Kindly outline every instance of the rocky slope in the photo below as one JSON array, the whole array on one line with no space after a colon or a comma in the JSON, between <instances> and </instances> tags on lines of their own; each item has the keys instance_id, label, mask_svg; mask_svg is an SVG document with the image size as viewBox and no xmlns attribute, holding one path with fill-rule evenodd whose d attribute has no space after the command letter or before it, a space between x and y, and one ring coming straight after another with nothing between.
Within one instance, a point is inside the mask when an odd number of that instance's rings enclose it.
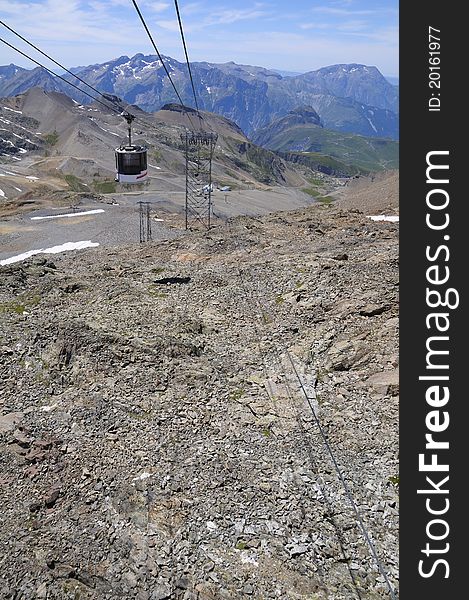
<instances>
[{"instance_id":1,"label":"rocky slope","mask_svg":"<svg viewBox=\"0 0 469 600\"><path fill-rule=\"evenodd\" d=\"M30 70L11 65L4 69L0 81L0 96L14 96L26 92L30 89L36 87L40 87L46 91L52 91L66 93L70 93L71 87L57 78L41 67L37 67Z\"/></svg>"},{"instance_id":2,"label":"rocky slope","mask_svg":"<svg viewBox=\"0 0 469 600\"><path fill-rule=\"evenodd\" d=\"M201 109L219 114L235 122L249 135L302 104L312 106L318 112L326 128L370 136L398 138L398 89L389 83L376 68L363 65L336 65L297 76L283 76L276 72L259 67L231 63L221 64L199 62L192 65L194 79ZM83 79L102 92L115 94L132 104L136 104L149 113L158 110L165 104L177 100L162 64L157 56L138 54L132 57L122 56L105 63L78 67L73 70ZM49 90L62 91L81 103L89 103L90 99L62 81L53 78L42 69L11 71L11 67L2 67L6 74L0 81L0 96L13 96L35 85L43 85ZM170 57L163 57L184 102L191 106L193 98L186 65ZM65 77L80 87L85 87L70 76Z\"/></svg>"},{"instance_id":3,"label":"rocky slope","mask_svg":"<svg viewBox=\"0 0 469 600\"><path fill-rule=\"evenodd\" d=\"M12 77L18 73L23 71L26 70L11 63L10 65L6 65L0 66L0 81L4 81L4 80Z\"/></svg>"},{"instance_id":4,"label":"rocky slope","mask_svg":"<svg viewBox=\"0 0 469 600\"><path fill-rule=\"evenodd\" d=\"M7 105L12 103L7 101L3 103L8 106L0 106L0 156L14 157L16 159L21 159L21 156L29 152L39 150L44 146L44 140L36 133L38 129L39 123L36 119L23 115L21 111Z\"/></svg>"},{"instance_id":5,"label":"rocky slope","mask_svg":"<svg viewBox=\"0 0 469 600\"><path fill-rule=\"evenodd\" d=\"M35 192L42 197L47 190L65 189L69 191L94 193L122 191L122 186L115 185L115 148L127 139L127 126L118 111L127 109L137 116L134 126L134 141L148 147L149 178L144 189L161 192L185 190L185 147L180 138L188 129L197 129L201 125L204 129L218 134L212 169L214 183L244 188L274 185L289 185L301 187L305 180L296 168L289 165L277 155L250 142L236 124L219 115L201 112L201 120L194 114L183 113L179 105L168 104L156 113L150 114L117 99L103 100L104 104L81 105L64 94L35 87L13 98L0 99L0 153L7 156L0 159L6 168L0 167L1 189L5 194L0 201L15 199L24 193ZM29 179L19 181L18 169ZM106 104L115 110L106 110ZM38 191L39 183L43 189Z\"/></svg>"},{"instance_id":6,"label":"rocky slope","mask_svg":"<svg viewBox=\"0 0 469 600\"><path fill-rule=\"evenodd\" d=\"M357 64L339 64L325 67L305 74L301 77L316 88L318 92L345 98L350 98L356 101L367 105L389 110L395 113L399 113L399 94L398 87L390 84L376 67Z\"/></svg>"},{"instance_id":7,"label":"rocky slope","mask_svg":"<svg viewBox=\"0 0 469 600\"><path fill-rule=\"evenodd\" d=\"M308 209L221 224L208 233L191 233L167 242L36 259L0 269L0 440L2 524L0 531L0 598L185 600L258 599L376 600L388 597L384 581L372 559L323 444L300 384L313 404L393 586L398 586L397 489L397 409L398 405L397 348L398 225L373 222L360 213L317 205Z\"/></svg>"},{"instance_id":8,"label":"rocky slope","mask_svg":"<svg viewBox=\"0 0 469 600\"><path fill-rule=\"evenodd\" d=\"M347 185L338 189L332 194L337 201L338 205L347 209L358 209L364 212L368 215L395 215L399 214L399 171L391 171L387 172L374 174L368 177L353 178L347 182Z\"/></svg>"}]
</instances>

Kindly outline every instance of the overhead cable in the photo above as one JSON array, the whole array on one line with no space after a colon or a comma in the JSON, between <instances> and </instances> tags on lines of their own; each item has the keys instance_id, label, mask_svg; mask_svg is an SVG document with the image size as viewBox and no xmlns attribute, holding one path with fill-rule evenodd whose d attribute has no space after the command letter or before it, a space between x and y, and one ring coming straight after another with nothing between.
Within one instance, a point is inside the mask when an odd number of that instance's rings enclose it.
<instances>
[{"instance_id":1,"label":"overhead cable","mask_svg":"<svg viewBox=\"0 0 469 600\"><path fill-rule=\"evenodd\" d=\"M198 113L199 113L199 109L196 91L193 78L192 71L188 55L184 32L179 7L178 0L174 0L179 26L181 37L185 55L187 65L191 84L194 97L195 105Z\"/></svg>"},{"instance_id":2,"label":"overhead cable","mask_svg":"<svg viewBox=\"0 0 469 600\"><path fill-rule=\"evenodd\" d=\"M86 95L103 106L108 110L112 108L97 98L86 92L60 75L58 75L38 61L8 42L2 38L0 38L0 41L23 56L30 60L48 72L53 76L58 78L74 88L80 92ZM115 111L117 110L113 109Z\"/></svg>"},{"instance_id":3,"label":"overhead cable","mask_svg":"<svg viewBox=\"0 0 469 600\"><path fill-rule=\"evenodd\" d=\"M101 96L103 96L102 92L97 89L85 81L76 74L71 71L57 61L38 47L9 26L4 22L0 20L0 24L37 51L52 62L71 75L83 84ZM83 89L77 88L85 93ZM117 112L121 113L121 109ZM67 82L69 80L63 79ZM113 110L117 111L114 107Z\"/></svg>"},{"instance_id":4,"label":"overhead cable","mask_svg":"<svg viewBox=\"0 0 469 600\"><path fill-rule=\"evenodd\" d=\"M108 104L100 100L87 92L78 86L73 84L67 79L55 73L44 65L1 38L0 39L5 44L47 71L53 76L57 77L93 100L104 106L109 110L113 111L121 116L123 112L129 112L129 103L126 107L122 107L117 101L108 100L105 94L68 69L63 65L9 26L4 22L0 20L0 24L2 25L30 46L82 83L99 95L107 100ZM143 125L156 131L158 130L155 124L148 122L140 116L134 116L136 120Z\"/></svg>"}]
</instances>

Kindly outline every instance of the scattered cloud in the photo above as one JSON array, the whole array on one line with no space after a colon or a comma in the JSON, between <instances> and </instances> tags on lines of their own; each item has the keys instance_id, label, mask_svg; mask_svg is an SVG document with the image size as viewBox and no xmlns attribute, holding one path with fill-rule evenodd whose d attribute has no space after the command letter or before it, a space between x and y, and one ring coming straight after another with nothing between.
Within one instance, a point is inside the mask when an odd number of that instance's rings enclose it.
<instances>
[{"instance_id":1,"label":"scattered cloud","mask_svg":"<svg viewBox=\"0 0 469 600\"><path fill-rule=\"evenodd\" d=\"M310 29L324 30L331 29L331 24L327 23L324 23L312 22L310 23L301 23L299 27L303 30L312 30Z\"/></svg>"},{"instance_id":2,"label":"scattered cloud","mask_svg":"<svg viewBox=\"0 0 469 600\"><path fill-rule=\"evenodd\" d=\"M192 2L194 3L185 4L184 7L184 15L186 16L190 16L204 10L204 6L202 2Z\"/></svg>"},{"instance_id":3,"label":"scattered cloud","mask_svg":"<svg viewBox=\"0 0 469 600\"><path fill-rule=\"evenodd\" d=\"M367 16L376 14L378 10L368 10L370 9L362 10L354 10L350 8L346 9L347 8L322 7L315 7L311 10L322 14L342 17L359 16Z\"/></svg>"},{"instance_id":4,"label":"scattered cloud","mask_svg":"<svg viewBox=\"0 0 469 600\"><path fill-rule=\"evenodd\" d=\"M262 5L257 4L251 9L224 9L212 12L210 16L206 19L205 23L210 25L227 24L235 23L241 21L258 19L269 15L269 12L262 9Z\"/></svg>"},{"instance_id":5,"label":"scattered cloud","mask_svg":"<svg viewBox=\"0 0 469 600\"><path fill-rule=\"evenodd\" d=\"M253 2L249 0L221 0L216 4L207 0L189 0L180 6L191 59L218 62L234 61L293 71L309 70L337 62L360 62L376 65L388 75L397 74L398 0L343 0L315 3L310 0L295 0L295 11L283 0L272 0L268 2ZM0 0L1 19L63 64L71 66L104 62L125 54L154 53L130 0L4 0ZM183 58L178 26L172 1L139 0L139 5L160 51L179 60ZM3 46L1 64L9 62L32 68L27 60ZM1 37L42 61L32 50L23 44L11 33L0 27Z\"/></svg>"},{"instance_id":6,"label":"scattered cloud","mask_svg":"<svg viewBox=\"0 0 469 600\"><path fill-rule=\"evenodd\" d=\"M255 21L258 19L268 17L270 13L264 9L262 4L255 4L252 8L242 9L219 8L218 10L204 10L202 3L195 3L190 6L192 14L200 13L201 15L198 21L184 23L184 32L190 32L199 31L211 26L229 26L244 21ZM155 23L160 27L169 31L179 31L179 25L175 16L173 19L165 20L159 20ZM185 6L183 15L188 14Z\"/></svg>"},{"instance_id":7,"label":"scattered cloud","mask_svg":"<svg viewBox=\"0 0 469 600\"><path fill-rule=\"evenodd\" d=\"M361 20L350 20L343 22L337 26L337 31L352 32L362 32L368 29L369 25L367 21Z\"/></svg>"},{"instance_id":8,"label":"scattered cloud","mask_svg":"<svg viewBox=\"0 0 469 600\"><path fill-rule=\"evenodd\" d=\"M171 19L173 20L160 20L156 21L156 23L160 28L173 32L179 32L179 27L178 23L176 19ZM192 30L192 28L184 26L184 31L186 32Z\"/></svg>"}]
</instances>

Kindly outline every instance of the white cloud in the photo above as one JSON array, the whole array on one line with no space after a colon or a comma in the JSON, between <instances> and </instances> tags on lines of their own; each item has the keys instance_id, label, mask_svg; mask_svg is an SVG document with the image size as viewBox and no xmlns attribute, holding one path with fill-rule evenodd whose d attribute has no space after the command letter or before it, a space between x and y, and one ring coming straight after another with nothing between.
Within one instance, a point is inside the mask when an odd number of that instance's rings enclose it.
<instances>
[{"instance_id":1,"label":"white cloud","mask_svg":"<svg viewBox=\"0 0 469 600\"><path fill-rule=\"evenodd\" d=\"M268 15L269 13L259 8L254 7L253 9L228 9L213 11L210 16L206 19L205 23L211 25L226 24L230 24L241 21L248 20L254 20Z\"/></svg>"},{"instance_id":2,"label":"white cloud","mask_svg":"<svg viewBox=\"0 0 469 600\"><path fill-rule=\"evenodd\" d=\"M324 30L331 29L331 24L327 23L318 23L314 22L312 23L304 23L300 24L300 29L305 30L309 30L313 29L320 30Z\"/></svg>"},{"instance_id":3,"label":"white cloud","mask_svg":"<svg viewBox=\"0 0 469 600\"><path fill-rule=\"evenodd\" d=\"M200 31L207 27L218 26L228 26L243 21L253 21L262 17L266 17L270 14L263 9L263 5L259 4L255 4L253 8L245 9L225 9L211 10L207 17L206 10L203 11L203 15L197 22L193 21L184 21L184 17L187 13L187 6L181 11L185 32L193 32ZM162 19L157 21L156 24L163 29L173 32L179 32L179 25L175 16L174 19ZM188 6L193 14L200 11L202 15L203 7L199 2Z\"/></svg>"},{"instance_id":4,"label":"white cloud","mask_svg":"<svg viewBox=\"0 0 469 600\"><path fill-rule=\"evenodd\" d=\"M389 25L377 26L375 20L343 3L332 5L336 15L317 12L319 19L312 18L312 13L302 21L290 11L274 12L272 3L253 2L249 7L230 8L228 0L222 5L196 0L180 5L191 59L218 62L234 61L288 70L310 70L333 63L354 62L374 64L388 75L397 74L397 26L389 26L390 18L383 21ZM151 55L154 51L129 0L90 0L86 2L75 0L57 0L23 1L0 0L0 14L7 23L67 67L105 62L124 54L131 56L139 52ZM139 0L139 4L161 52L180 60L184 58L172 1ZM35 66L1 44L2 64L12 62L31 69ZM2 30L2 37L48 65L43 57L38 56L8 31ZM282 20L282 30L287 22L291 31L277 31L272 19ZM349 10L351 15L341 14Z\"/></svg>"},{"instance_id":5,"label":"white cloud","mask_svg":"<svg viewBox=\"0 0 469 600\"><path fill-rule=\"evenodd\" d=\"M351 31L347 32L349 35L364 38L384 45L388 45L395 52L398 45L398 40L399 32L397 27L382 27L384 28L379 28L373 31Z\"/></svg>"},{"instance_id":6,"label":"white cloud","mask_svg":"<svg viewBox=\"0 0 469 600\"><path fill-rule=\"evenodd\" d=\"M353 20L345 21L341 23L337 26L337 31L352 32L362 32L369 28L369 22L362 20L355 19Z\"/></svg>"},{"instance_id":7,"label":"white cloud","mask_svg":"<svg viewBox=\"0 0 469 600\"><path fill-rule=\"evenodd\" d=\"M68 62L69 65L83 63L82 56L90 53L93 46L100 48L109 45L122 45L123 40L141 37L141 29L137 22L122 18L118 10L112 8L109 4L117 4L121 0L112 0L108 2L94 2L86 5L76 0L64 2L57 0L47 0L37 3L12 3L0 0L0 11L5 11L7 24L45 51L51 54L61 62ZM18 38L8 33L8 40L18 46ZM34 51L27 49L27 53L35 57Z\"/></svg>"},{"instance_id":8,"label":"white cloud","mask_svg":"<svg viewBox=\"0 0 469 600\"><path fill-rule=\"evenodd\" d=\"M138 4L142 11L162 12L168 9L172 5L166 2L154 2L150 0L139 0ZM105 8L112 6L128 9L130 5L130 0L96 0L92 2L87 2L90 7L101 5Z\"/></svg>"},{"instance_id":9,"label":"white cloud","mask_svg":"<svg viewBox=\"0 0 469 600\"><path fill-rule=\"evenodd\" d=\"M181 12L183 16L191 15L199 12L205 9L204 5L200 2L192 2L194 3L185 4L182 9L180 8Z\"/></svg>"},{"instance_id":10,"label":"white cloud","mask_svg":"<svg viewBox=\"0 0 469 600\"><path fill-rule=\"evenodd\" d=\"M163 12L170 8L171 5L165 2L150 2L146 2L146 3L150 12L158 13ZM128 1L127 4L128 6Z\"/></svg>"},{"instance_id":11,"label":"white cloud","mask_svg":"<svg viewBox=\"0 0 469 600\"><path fill-rule=\"evenodd\" d=\"M379 9L375 10L360 10L340 8L326 7L314 7L312 10L319 13L333 16L337 16L341 17L344 16L348 17L353 16L363 16L376 15L379 11Z\"/></svg>"},{"instance_id":12,"label":"white cloud","mask_svg":"<svg viewBox=\"0 0 469 600\"><path fill-rule=\"evenodd\" d=\"M163 29L173 32L179 32L179 28L178 21L175 19L171 20L160 20L156 21L156 24ZM185 32L190 31L193 29L184 25L184 30Z\"/></svg>"}]
</instances>

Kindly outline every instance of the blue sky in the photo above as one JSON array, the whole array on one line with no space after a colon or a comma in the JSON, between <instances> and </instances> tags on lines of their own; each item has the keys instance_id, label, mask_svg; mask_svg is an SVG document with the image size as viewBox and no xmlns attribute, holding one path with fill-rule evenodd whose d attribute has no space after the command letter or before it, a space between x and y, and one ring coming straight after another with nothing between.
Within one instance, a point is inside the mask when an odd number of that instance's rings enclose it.
<instances>
[{"instance_id":1,"label":"blue sky","mask_svg":"<svg viewBox=\"0 0 469 600\"><path fill-rule=\"evenodd\" d=\"M292 71L305 72L336 63L360 63L377 66L386 76L398 76L398 0L278 0L255 2L247 0L179 0L191 60L218 62L230 61ZM138 52L152 54L152 48L130 0L0 0L0 18L67 67L103 62L125 54L130 56ZM139 5L161 53L182 60L183 56L176 20L173 0L162 1L138 0ZM0 43L0 64L13 63L30 68L35 65ZM0 37L25 50L25 45L6 29L0 26ZM26 46L26 52L43 61L34 51Z\"/></svg>"}]
</instances>

